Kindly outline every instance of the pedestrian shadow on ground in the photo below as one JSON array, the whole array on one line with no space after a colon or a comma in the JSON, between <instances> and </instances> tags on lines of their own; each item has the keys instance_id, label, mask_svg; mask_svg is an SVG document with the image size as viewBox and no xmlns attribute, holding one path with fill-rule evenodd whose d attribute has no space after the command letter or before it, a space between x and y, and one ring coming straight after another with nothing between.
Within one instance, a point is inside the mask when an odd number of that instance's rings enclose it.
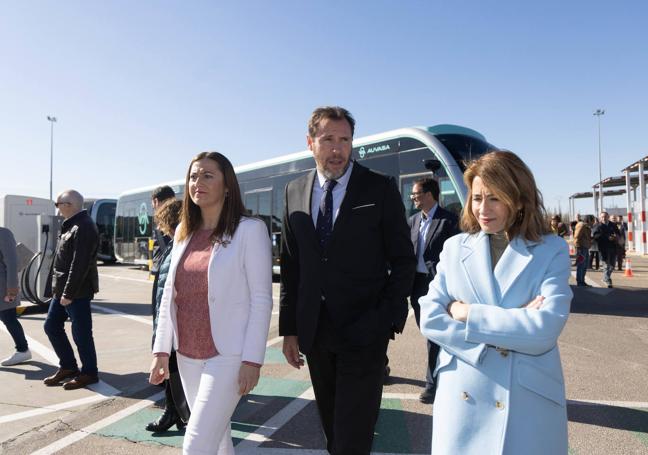
<instances>
[{"instance_id":1,"label":"pedestrian shadow on ground","mask_svg":"<svg viewBox=\"0 0 648 455\"><path fill-rule=\"evenodd\" d=\"M422 388L426 386L426 381L413 378L409 378L391 375L385 379L385 385L412 385L417 386Z\"/></svg>"},{"instance_id":2,"label":"pedestrian shadow on ground","mask_svg":"<svg viewBox=\"0 0 648 455\"><path fill-rule=\"evenodd\" d=\"M402 401L395 399L383 399L378 421L375 428L373 451L385 453L430 453L432 420L431 412L423 414L403 409ZM315 401L304 401L304 406L264 442L259 446L262 448L316 450L324 450L326 445L320 423L318 411ZM232 419L232 428L235 446L239 444L246 435L253 432L295 398L287 397L252 395L240 403Z\"/></svg>"},{"instance_id":3,"label":"pedestrian shadow on ground","mask_svg":"<svg viewBox=\"0 0 648 455\"><path fill-rule=\"evenodd\" d=\"M568 404L568 417L570 422L580 423L615 429L637 432L648 433L648 410L644 410L613 406L601 404L597 405L585 403L572 402Z\"/></svg>"},{"instance_id":4,"label":"pedestrian shadow on ground","mask_svg":"<svg viewBox=\"0 0 648 455\"><path fill-rule=\"evenodd\" d=\"M624 288L614 288L604 294L599 293L600 288L585 288L572 286L574 297L571 304L571 312L576 313L635 317L648 317L648 289ZM608 291L607 287L604 291Z\"/></svg>"},{"instance_id":5,"label":"pedestrian shadow on ground","mask_svg":"<svg viewBox=\"0 0 648 455\"><path fill-rule=\"evenodd\" d=\"M152 313L152 308L150 304L122 303L118 303L107 300L93 300L96 306L124 313L130 315L144 317L151 317ZM105 312L97 308L93 308L93 313L101 314L105 314Z\"/></svg>"}]
</instances>

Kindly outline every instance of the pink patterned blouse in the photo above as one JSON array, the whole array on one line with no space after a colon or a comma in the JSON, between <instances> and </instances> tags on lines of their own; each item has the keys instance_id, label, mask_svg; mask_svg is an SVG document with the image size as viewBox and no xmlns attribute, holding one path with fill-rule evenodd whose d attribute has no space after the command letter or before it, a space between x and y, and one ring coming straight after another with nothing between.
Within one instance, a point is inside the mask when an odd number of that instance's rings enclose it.
<instances>
[{"instance_id":1,"label":"pink patterned blouse","mask_svg":"<svg viewBox=\"0 0 648 455\"><path fill-rule=\"evenodd\" d=\"M175 277L176 296L178 337L178 352L187 357L195 359L207 359L219 355L212 338L208 298L208 268L214 243L209 239L213 229L202 229L194 232L178 265Z\"/></svg>"}]
</instances>

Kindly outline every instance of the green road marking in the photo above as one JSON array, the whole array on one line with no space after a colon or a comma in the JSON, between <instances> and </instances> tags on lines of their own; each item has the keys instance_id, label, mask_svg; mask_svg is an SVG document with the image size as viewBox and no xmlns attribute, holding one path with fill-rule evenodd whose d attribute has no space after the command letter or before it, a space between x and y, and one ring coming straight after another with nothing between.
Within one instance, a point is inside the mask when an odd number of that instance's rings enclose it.
<instances>
[{"instance_id":1,"label":"green road marking","mask_svg":"<svg viewBox=\"0 0 648 455\"><path fill-rule=\"evenodd\" d=\"M296 398L308 389L311 385L310 381L295 380L262 376L258 384L253 391L252 395L291 397Z\"/></svg>"},{"instance_id":2,"label":"green road marking","mask_svg":"<svg viewBox=\"0 0 648 455\"><path fill-rule=\"evenodd\" d=\"M381 403L381 408L378 420L375 428L373 450L378 452L399 453L411 453L411 447L409 434L401 401L398 399L383 399Z\"/></svg>"},{"instance_id":3,"label":"green road marking","mask_svg":"<svg viewBox=\"0 0 648 455\"><path fill-rule=\"evenodd\" d=\"M281 348L269 347L266 350L265 359L264 363L269 364L287 364L287 362Z\"/></svg>"},{"instance_id":4,"label":"green road marking","mask_svg":"<svg viewBox=\"0 0 648 455\"><path fill-rule=\"evenodd\" d=\"M162 414L162 409L154 407L144 409L104 428L98 431L97 434L108 437L132 441L176 447L182 447L184 431L178 431L174 425L170 431L162 433L152 433L144 429L147 424L157 419Z\"/></svg>"}]
</instances>

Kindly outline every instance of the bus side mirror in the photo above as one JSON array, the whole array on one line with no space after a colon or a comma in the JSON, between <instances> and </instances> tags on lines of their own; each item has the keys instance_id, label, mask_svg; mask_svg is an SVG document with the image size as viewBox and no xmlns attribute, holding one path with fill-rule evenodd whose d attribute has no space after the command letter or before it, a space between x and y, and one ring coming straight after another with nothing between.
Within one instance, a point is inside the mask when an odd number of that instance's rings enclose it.
<instances>
[{"instance_id":1,"label":"bus side mirror","mask_svg":"<svg viewBox=\"0 0 648 455\"><path fill-rule=\"evenodd\" d=\"M429 160L424 160L424 167L428 170L432 172L434 172L440 169L441 167L441 163L439 160L433 159L427 159Z\"/></svg>"}]
</instances>

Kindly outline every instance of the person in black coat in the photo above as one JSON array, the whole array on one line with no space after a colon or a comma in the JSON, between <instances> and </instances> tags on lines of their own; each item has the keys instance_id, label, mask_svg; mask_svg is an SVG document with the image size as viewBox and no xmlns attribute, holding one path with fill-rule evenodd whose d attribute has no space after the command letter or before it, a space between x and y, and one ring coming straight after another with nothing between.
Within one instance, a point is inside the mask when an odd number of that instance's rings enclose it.
<instances>
[{"instance_id":1,"label":"person in black coat","mask_svg":"<svg viewBox=\"0 0 648 455\"><path fill-rule=\"evenodd\" d=\"M618 227L609 219L609 215L606 211L602 211L599 216L599 224L595 226L592 232L592 237L597 243L601 258L603 262L603 280L609 289L613 287L611 276L615 266L619 235L620 235Z\"/></svg>"},{"instance_id":2,"label":"person in black coat","mask_svg":"<svg viewBox=\"0 0 648 455\"><path fill-rule=\"evenodd\" d=\"M416 208L421 210L409 218L411 238L417 260L416 274L410 297L410 302L415 314L416 323L420 328L420 306L417 299L427 294L429 285L436 274L436 268L445 241L460 232L458 226L458 217L453 213L439 206L438 202L440 190L438 182L432 178L426 177L415 181L410 196ZM426 386L419 398L422 403L433 404L436 390L432 373L436 363L440 347L427 339L428 360L426 374Z\"/></svg>"},{"instance_id":3,"label":"person in black coat","mask_svg":"<svg viewBox=\"0 0 648 455\"><path fill-rule=\"evenodd\" d=\"M69 379L63 386L66 390L79 389L98 382L97 357L92 328L91 301L98 290L98 273L96 264L99 239L97 227L94 221L83 208L83 196L75 190L67 190L59 194L55 204L64 220L61 226L54 259L52 277L52 287L53 295L45 322L44 329L60 361L58 370L55 374L44 379L44 383L49 386L56 386ZM79 370L75 355L64 328L64 323L70 317L73 337L83 367Z\"/></svg>"},{"instance_id":4,"label":"person in black coat","mask_svg":"<svg viewBox=\"0 0 648 455\"><path fill-rule=\"evenodd\" d=\"M317 169L289 183L286 188L285 209L282 231L281 282L279 333L284 337L283 352L290 365L299 369L304 363L300 351L306 355L321 421L330 454L370 454L382 393L387 345L392 333L402 331L407 315L406 299L410 292L415 268L415 262L403 205L397 186L393 179L374 172L351 160L354 120L347 110L337 107L322 107L314 111L309 122L307 143L314 156Z\"/></svg>"},{"instance_id":5,"label":"person in black coat","mask_svg":"<svg viewBox=\"0 0 648 455\"><path fill-rule=\"evenodd\" d=\"M168 236L170 240L158 256L157 271L154 278L152 306L153 314L153 326L152 347L154 343L160 304L171 261L171 254L173 246L173 237L176 228L180 221L182 209L182 201L171 199L156 207L155 220L156 225L163 235ZM184 429L190 414L179 375L175 350L170 354L169 363L170 378L164 381L165 395L164 412L158 419L147 424L145 430L153 432L165 432L175 424L178 430Z\"/></svg>"}]
</instances>

